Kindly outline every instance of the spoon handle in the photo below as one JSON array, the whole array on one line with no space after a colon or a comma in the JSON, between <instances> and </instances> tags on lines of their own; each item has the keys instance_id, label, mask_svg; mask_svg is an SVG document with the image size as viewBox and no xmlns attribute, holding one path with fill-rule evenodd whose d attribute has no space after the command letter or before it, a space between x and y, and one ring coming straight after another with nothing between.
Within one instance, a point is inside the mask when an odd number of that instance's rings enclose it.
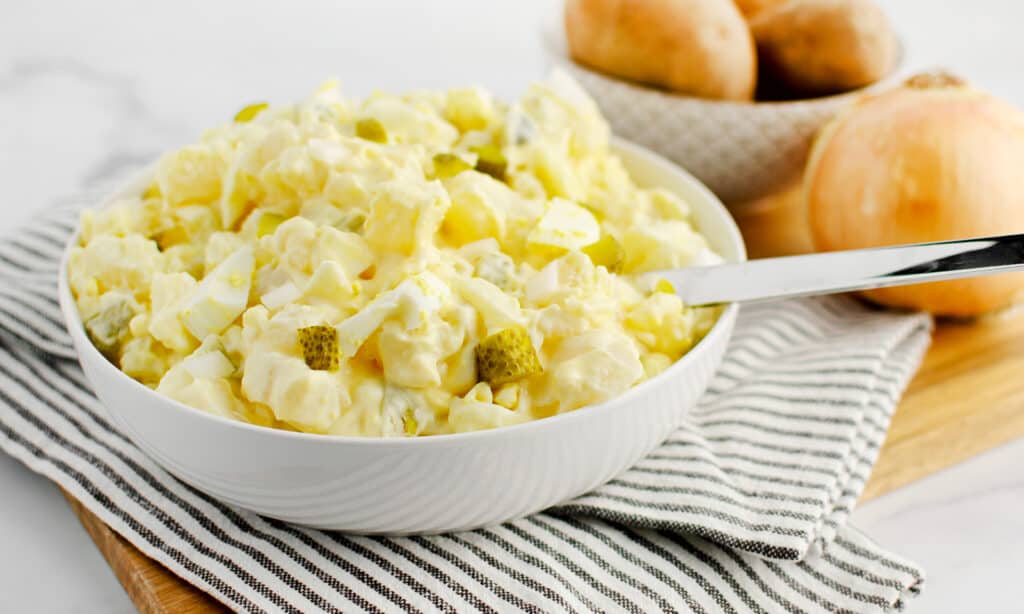
<instances>
[{"instance_id":1,"label":"spoon handle","mask_svg":"<svg viewBox=\"0 0 1024 614\"><path fill-rule=\"evenodd\" d=\"M956 278L1024 270L1024 234L1017 234L964 240L947 241L754 260L747 262L662 271L657 274L670 281L686 304L694 306L733 302L754 302L952 279Z\"/></svg>"}]
</instances>

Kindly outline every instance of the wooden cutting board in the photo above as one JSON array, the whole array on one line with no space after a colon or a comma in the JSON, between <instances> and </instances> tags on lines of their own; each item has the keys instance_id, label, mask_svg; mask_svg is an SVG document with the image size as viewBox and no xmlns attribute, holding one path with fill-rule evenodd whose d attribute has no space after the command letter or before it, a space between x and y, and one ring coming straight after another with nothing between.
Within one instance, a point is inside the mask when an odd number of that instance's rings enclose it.
<instances>
[{"instance_id":1,"label":"wooden cutting board","mask_svg":"<svg viewBox=\"0 0 1024 614\"><path fill-rule=\"evenodd\" d=\"M861 500L866 501L1024 435L1024 376L1024 311L996 315L972 322L939 322L933 344L895 414L885 443ZM138 551L65 492L70 505L139 610L145 614L226 612L223 606ZM753 256L773 254L783 251L804 251L804 237L790 225L795 200L792 192L779 200L759 202L736 211ZM780 225L790 229L772 234Z\"/></svg>"}]
</instances>

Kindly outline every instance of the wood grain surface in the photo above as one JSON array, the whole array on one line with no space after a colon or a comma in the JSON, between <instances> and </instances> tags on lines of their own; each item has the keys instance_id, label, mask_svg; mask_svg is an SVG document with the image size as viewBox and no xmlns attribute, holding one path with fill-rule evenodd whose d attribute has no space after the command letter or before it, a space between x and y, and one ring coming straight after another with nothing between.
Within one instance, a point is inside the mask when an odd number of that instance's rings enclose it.
<instances>
[{"instance_id":1,"label":"wood grain surface","mask_svg":"<svg viewBox=\"0 0 1024 614\"><path fill-rule=\"evenodd\" d=\"M98 518L82 506L80 502L65 491L62 491L71 508L110 566L131 600L142 614L187 614L228 612L227 608L197 588L189 584L158 563L148 558Z\"/></svg>"},{"instance_id":2,"label":"wood grain surface","mask_svg":"<svg viewBox=\"0 0 1024 614\"><path fill-rule=\"evenodd\" d=\"M895 414L886 441L861 500L866 501L1024 435L1024 356L1024 312L1019 310L968 322L947 321L938 323L933 344ZM73 509L137 607L145 614L183 613L192 614L225 611L222 606L134 548L71 497L66 495ZM777 197L734 208L754 257L808 251L809 245L799 223L799 197L794 188Z\"/></svg>"}]
</instances>

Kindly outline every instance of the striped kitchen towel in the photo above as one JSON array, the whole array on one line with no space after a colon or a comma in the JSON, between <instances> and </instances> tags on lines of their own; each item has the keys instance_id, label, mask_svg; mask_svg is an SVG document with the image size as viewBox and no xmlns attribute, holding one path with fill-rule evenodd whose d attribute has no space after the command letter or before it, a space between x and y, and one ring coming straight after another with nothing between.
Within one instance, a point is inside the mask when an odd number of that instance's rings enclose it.
<instances>
[{"instance_id":1,"label":"striped kitchen towel","mask_svg":"<svg viewBox=\"0 0 1024 614\"><path fill-rule=\"evenodd\" d=\"M603 611L790 612L899 610L923 583L920 568L886 551L846 523L883 442L894 406L928 345L931 323L926 316L879 312L845 298L806 299L744 309L724 362L705 397L667 441L637 465L599 489L540 514L485 530L437 536L389 538L346 535L293 526L227 506L177 481L138 450L125 435L111 425L78 366L56 302L56 272L63 243L75 224L78 202L96 202L86 195L0 240L0 448L50 478L146 554L231 607L243 611Z\"/></svg>"}]
</instances>

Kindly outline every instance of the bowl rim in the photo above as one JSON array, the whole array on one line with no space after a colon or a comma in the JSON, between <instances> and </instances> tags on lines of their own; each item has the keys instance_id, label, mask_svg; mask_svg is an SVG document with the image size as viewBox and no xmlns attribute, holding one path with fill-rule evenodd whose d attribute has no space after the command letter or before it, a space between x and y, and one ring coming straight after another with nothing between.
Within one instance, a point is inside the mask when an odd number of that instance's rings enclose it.
<instances>
[{"instance_id":1,"label":"bowl rim","mask_svg":"<svg viewBox=\"0 0 1024 614\"><path fill-rule=\"evenodd\" d=\"M68 263L72 247L77 246L82 227L79 221L65 243L58 271L58 298L67 329L73 339L79 361L88 361L139 392L150 395L159 403L165 403L175 410L256 435L301 441L314 442L318 445L399 446L435 446L458 445L511 436L526 436L534 430L553 428L583 420L596 412L603 413L619 410L650 388L661 385L670 377L677 377L719 338L731 334L726 323L734 320L740 307L735 303L727 304L710 330L696 345L664 371L632 387L622 394L597 404L586 405L571 411L522 423L480 430L420 437L369 437L308 433L267 427L212 414L160 394L124 373L103 356L85 334L77 305L71 293L68 277ZM726 239L737 255L736 262L747 260L745 244L736 222L724 204L701 182L679 165L646 148L613 135L611 143L613 150L623 150L678 177L701 196L714 216L724 223ZM118 198L139 191L131 187L151 177L155 163L151 163L119 182L115 189L97 202L98 206L108 206Z\"/></svg>"}]
</instances>

